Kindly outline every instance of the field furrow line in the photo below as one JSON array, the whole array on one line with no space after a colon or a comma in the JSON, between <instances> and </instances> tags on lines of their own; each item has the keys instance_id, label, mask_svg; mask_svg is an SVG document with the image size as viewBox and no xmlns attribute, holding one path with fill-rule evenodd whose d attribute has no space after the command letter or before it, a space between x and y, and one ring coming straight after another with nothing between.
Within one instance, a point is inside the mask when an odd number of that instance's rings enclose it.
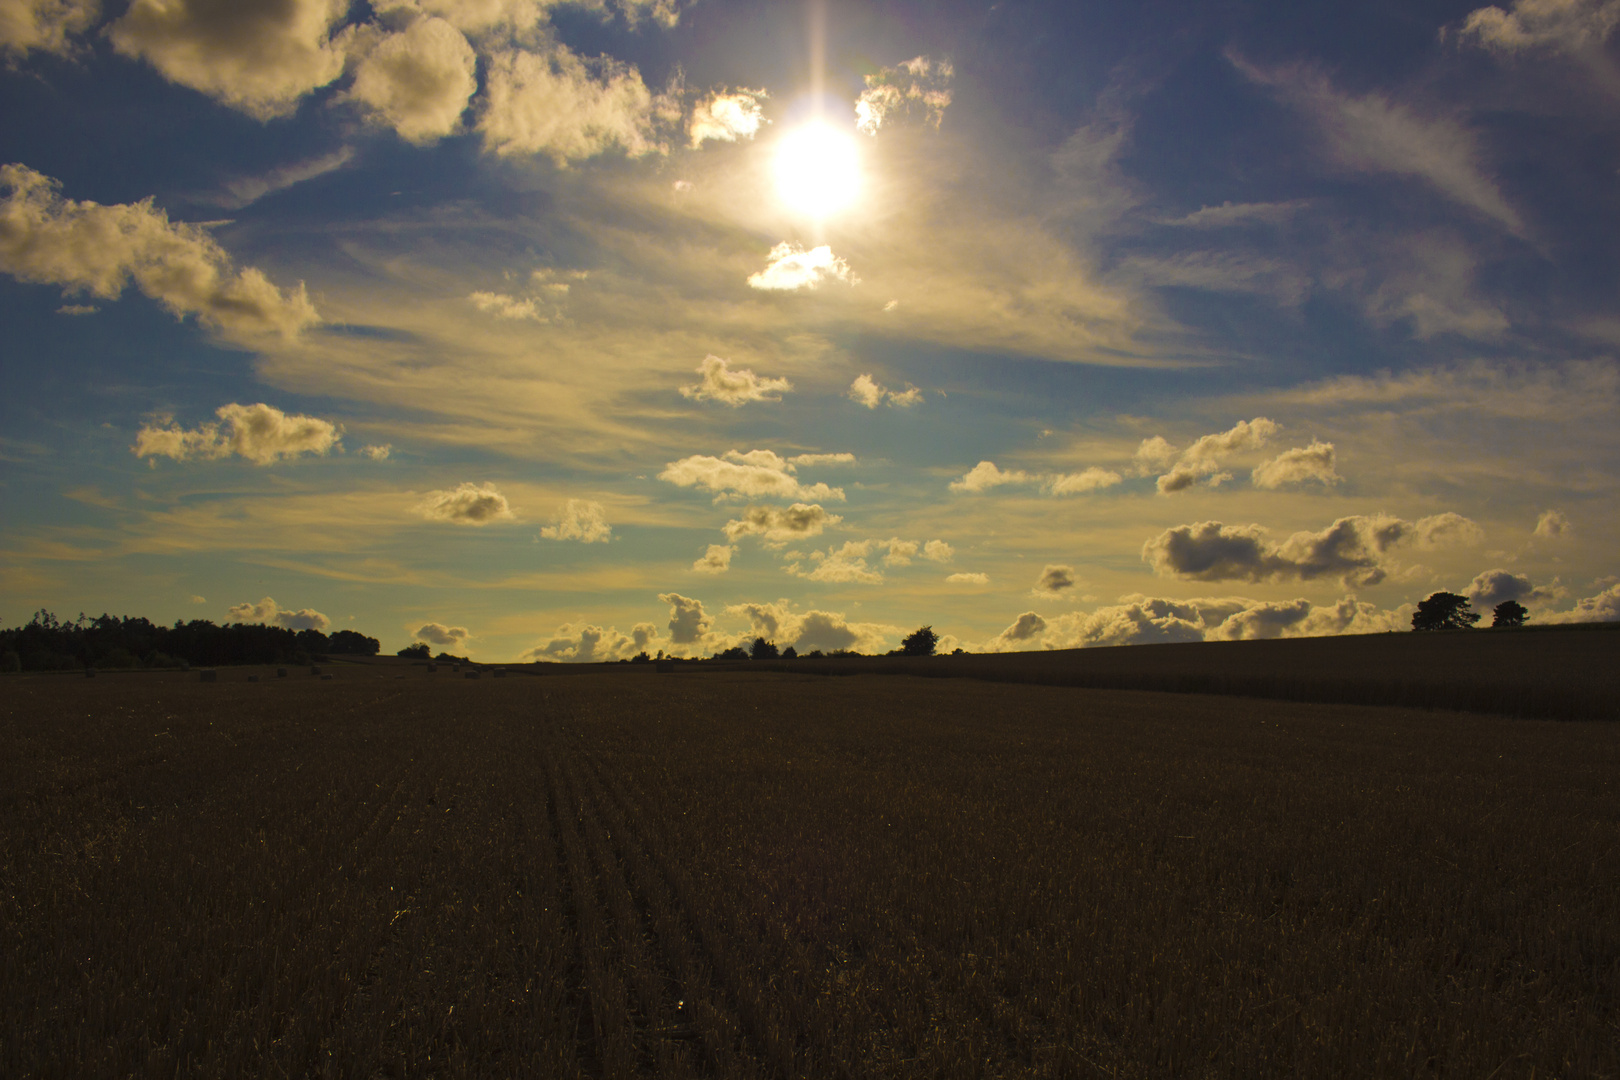
<instances>
[{"instance_id":1,"label":"field furrow line","mask_svg":"<svg viewBox=\"0 0 1620 1080\"><path fill-rule=\"evenodd\" d=\"M736 936L738 928L704 916L707 909L688 871L672 853L675 849L640 805L615 781L596 756L576 738L572 753L584 766L608 822L627 850L626 864L630 869L659 943L684 992L685 1012L691 1012L713 1067L724 1075L753 1074L795 1076L803 1073L792 1029L753 974L754 966L747 960L752 944Z\"/></svg>"}]
</instances>

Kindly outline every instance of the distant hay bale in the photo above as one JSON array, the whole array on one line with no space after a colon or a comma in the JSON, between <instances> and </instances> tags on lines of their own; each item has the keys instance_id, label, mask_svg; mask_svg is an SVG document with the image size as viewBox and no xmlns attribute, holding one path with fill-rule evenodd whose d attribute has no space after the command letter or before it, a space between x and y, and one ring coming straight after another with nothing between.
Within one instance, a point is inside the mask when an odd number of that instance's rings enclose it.
<instances>
[{"instance_id":1,"label":"distant hay bale","mask_svg":"<svg viewBox=\"0 0 1620 1080\"><path fill-rule=\"evenodd\" d=\"M213 669L201 669L199 672L200 682L207 683L212 683L217 681L217 671Z\"/></svg>"}]
</instances>

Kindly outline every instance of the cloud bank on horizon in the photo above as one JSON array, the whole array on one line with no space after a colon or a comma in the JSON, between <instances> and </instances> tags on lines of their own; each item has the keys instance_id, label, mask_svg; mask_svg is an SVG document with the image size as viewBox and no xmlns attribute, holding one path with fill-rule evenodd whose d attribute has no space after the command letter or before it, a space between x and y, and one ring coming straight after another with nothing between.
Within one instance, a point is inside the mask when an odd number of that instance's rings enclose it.
<instances>
[{"instance_id":1,"label":"cloud bank on horizon","mask_svg":"<svg viewBox=\"0 0 1620 1080\"><path fill-rule=\"evenodd\" d=\"M484 658L580 662L710 653L764 636L799 649L881 651L928 623L948 648L995 651L1402 630L1417 599L1445 588L1486 610L1512 600L1542 623L1619 619L1620 254L1599 224L1620 214L1619 158L1602 149L1617 100L1620 6L1611 0L1518 0L1459 8L1434 24L1368 11L1368 35L1339 34L1328 12L1238 18L1186 0L1183 41L1163 41L1164 14L1118 3L1106 19L1056 2L985 11L952 5L834 5L816 43L798 10L662 0L257 0L224 6L202 0L1 0L0 316L7 326L0 419L0 618L20 622L39 607L195 618L200 597L258 596L211 617L324 630L337 622Z\"/></svg>"}]
</instances>

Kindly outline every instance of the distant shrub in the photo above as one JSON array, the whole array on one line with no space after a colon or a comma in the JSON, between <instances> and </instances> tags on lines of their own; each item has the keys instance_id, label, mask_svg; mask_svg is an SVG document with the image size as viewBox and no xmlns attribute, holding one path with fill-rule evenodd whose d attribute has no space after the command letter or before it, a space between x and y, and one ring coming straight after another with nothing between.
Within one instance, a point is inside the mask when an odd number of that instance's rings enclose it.
<instances>
[{"instance_id":1,"label":"distant shrub","mask_svg":"<svg viewBox=\"0 0 1620 1080\"><path fill-rule=\"evenodd\" d=\"M426 660L431 658L431 651L428 645L424 643L415 643L397 651L396 656L412 659Z\"/></svg>"},{"instance_id":2,"label":"distant shrub","mask_svg":"<svg viewBox=\"0 0 1620 1080\"><path fill-rule=\"evenodd\" d=\"M1493 611L1493 617L1492 628L1513 628L1523 626L1528 619L1528 610L1515 601L1509 600L1496 605Z\"/></svg>"},{"instance_id":3,"label":"distant shrub","mask_svg":"<svg viewBox=\"0 0 1620 1080\"><path fill-rule=\"evenodd\" d=\"M899 651L901 655L914 656L929 656L934 655L938 641L938 635L932 631L931 626L923 626L902 640Z\"/></svg>"},{"instance_id":4,"label":"distant shrub","mask_svg":"<svg viewBox=\"0 0 1620 1080\"><path fill-rule=\"evenodd\" d=\"M644 650L632 658L631 662L638 663L646 663L650 662L651 658L647 652Z\"/></svg>"},{"instance_id":5,"label":"distant shrub","mask_svg":"<svg viewBox=\"0 0 1620 1080\"><path fill-rule=\"evenodd\" d=\"M139 667L139 660L126 649L121 647L115 647L105 654L96 662L95 667L105 669L126 669Z\"/></svg>"},{"instance_id":6,"label":"distant shrub","mask_svg":"<svg viewBox=\"0 0 1620 1080\"><path fill-rule=\"evenodd\" d=\"M758 660L767 660L779 658L780 654L778 647L772 642L758 636L749 648L749 659Z\"/></svg>"},{"instance_id":7,"label":"distant shrub","mask_svg":"<svg viewBox=\"0 0 1620 1080\"><path fill-rule=\"evenodd\" d=\"M826 657L822 650L814 649L806 655L806 659L821 659Z\"/></svg>"},{"instance_id":8,"label":"distant shrub","mask_svg":"<svg viewBox=\"0 0 1620 1080\"><path fill-rule=\"evenodd\" d=\"M337 631L330 636L325 651L332 654L368 656L378 655L380 651L380 644L379 640L357 632L345 629Z\"/></svg>"},{"instance_id":9,"label":"distant shrub","mask_svg":"<svg viewBox=\"0 0 1620 1080\"><path fill-rule=\"evenodd\" d=\"M798 654L796 650L793 646L789 645L782 651L781 656L782 659L796 659Z\"/></svg>"},{"instance_id":10,"label":"distant shrub","mask_svg":"<svg viewBox=\"0 0 1620 1080\"><path fill-rule=\"evenodd\" d=\"M735 646L714 654L714 659L723 660L745 660L749 659L749 653L740 646Z\"/></svg>"}]
</instances>

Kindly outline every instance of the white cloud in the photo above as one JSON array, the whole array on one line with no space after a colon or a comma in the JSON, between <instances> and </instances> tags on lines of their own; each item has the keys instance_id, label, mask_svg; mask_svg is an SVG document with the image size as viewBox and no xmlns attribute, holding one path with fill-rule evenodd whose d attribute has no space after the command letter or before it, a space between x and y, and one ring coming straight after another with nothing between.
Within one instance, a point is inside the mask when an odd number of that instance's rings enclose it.
<instances>
[{"instance_id":1,"label":"white cloud","mask_svg":"<svg viewBox=\"0 0 1620 1080\"><path fill-rule=\"evenodd\" d=\"M1261 448L1277 430L1277 424L1264 417L1257 417L1251 421L1240 421L1227 431L1203 436L1182 452L1168 472L1158 477L1157 487L1160 494L1169 494L1186 489L1202 481L1214 487L1231 477L1220 468L1227 456ZM1138 452L1139 459L1148 446L1145 442ZM1159 448L1155 446L1149 452L1157 452Z\"/></svg>"},{"instance_id":2,"label":"white cloud","mask_svg":"<svg viewBox=\"0 0 1620 1080\"><path fill-rule=\"evenodd\" d=\"M1039 477L1017 470L1003 471L990 461L982 461L960 478L950 483L949 490L960 492L979 493L999 486L1034 482Z\"/></svg>"},{"instance_id":3,"label":"white cloud","mask_svg":"<svg viewBox=\"0 0 1620 1080\"><path fill-rule=\"evenodd\" d=\"M342 73L351 30L333 36L332 29L346 17L349 0L235 0L229 4L211 0L134 0L126 13L107 32L118 52L152 63L168 80L191 88L263 121L292 113L302 96L337 79Z\"/></svg>"},{"instance_id":4,"label":"white cloud","mask_svg":"<svg viewBox=\"0 0 1620 1080\"><path fill-rule=\"evenodd\" d=\"M1559 511L1550 509L1543 512L1539 517L1532 536L1543 539L1564 539L1573 534L1573 528L1567 517Z\"/></svg>"},{"instance_id":5,"label":"white cloud","mask_svg":"<svg viewBox=\"0 0 1620 1080\"><path fill-rule=\"evenodd\" d=\"M1341 517L1321 533L1296 532L1280 544L1270 542L1262 525L1228 526L1214 520L1172 528L1145 543L1142 556L1160 576L1202 581L1243 580L1258 582L1338 576L1348 585L1376 585L1388 575L1386 555L1397 545L1410 543L1425 548L1477 542L1482 534L1475 522L1449 512L1410 522L1386 515Z\"/></svg>"},{"instance_id":6,"label":"white cloud","mask_svg":"<svg viewBox=\"0 0 1620 1080\"><path fill-rule=\"evenodd\" d=\"M658 595L660 601L671 605L668 627L671 641L678 645L689 645L699 643L709 635L714 620L706 613L701 601L672 592Z\"/></svg>"},{"instance_id":7,"label":"white cloud","mask_svg":"<svg viewBox=\"0 0 1620 1080\"><path fill-rule=\"evenodd\" d=\"M256 603L246 602L228 608L228 618L233 622L272 625L294 630L312 629L324 632L330 625L330 618L311 608L293 610L281 608L273 598L267 596Z\"/></svg>"},{"instance_id":8,"label":"white cloud","mask_svg":"<svg viewBox=\"0 0 1620 1080\"><path fill-rule=\"evenodd\" d=\"M1043 569L1032 590L1035 595L1047 598L1074 595L1070 592L1077 584L1074 567L1058 564L1048 564Z\"/></svg>"},{"instance_id":9,"label":"white cloud","mask_svg":"<svg viewBox=\"0 0 1620 1080\"><path fill-rule=\"evenodd\" d=\"M843 649L875 654L884 650L889 637L902 632L899 628L883 624L850 622L843 613L818 610L794 612L786 600L775 603L749 603L727 606L726 615L744 615L751 621L748 637L762 636L783 646L792 644L801 656L813 650L831 651Z\"/></svg>"},{"instance_id":10,"label":"white cloud","mask_svg":"<svg viewBox=\"0 0 1620 1080\"><path fill-rule=\"evenodd\" d=\"M68 37L88 30L99 13L99 0L0 0L0 53L8 52L23 55L32 50L66 55L72 52Z\"/></svg>"},{"instance_id":11,"label":"white cloud","mask_svg":"<svg viewBox=\"0 0 1620 1080\"><path fill-rule=\"evenodd\" d=\"M391 455L392 445L386 444L375 444L363 446L357 453L373 461L387 461Z\"/></svg>"},{"instance_id":12,"label":"white cloud","mask_svg":"<svg viewBox=\"0 0 1620 1080\"><path fill-rule=\"evenodd\" d=\"M360 60L346 97L364 105L375 122L394 129L405 141L421 145L455 133L476 86L474 51L460 31L443 18L429 17L416 20L403 31L387 35L370 48Z\"/></svg>"},{"instance_id":13,"label":"white cloud","mask_svg":"<svg viewBox=\"0 0 1620 1080\"><path fill-rule=\"evenodd\" d=\"M501 156L544 153L560 166L618 147L635 156L658 151L655 131L662 105L649 91L636 68L603 56L588 62L557 43L543 54L519 49L498 50L488 57L486 88L477 126L488 149Z\"/></svg>"},{"instance_id":14,"label":"white cloud","mask_svg":"<svg viewBox=\"0 0 1620 1080\"><path fill-rule=\"evenodd\" d=\"M822 245L807 250L790 241L782 241L771 249L765 269L750 275L746 282L754 289L768 291L790 291L814 288L825 280L840 280L852 285L860 283L845 260L833 254L829 245Z\"/></svg>"},{"instance_id":15,"label":"white cloud","mask_svg":"<svg viewBox=\"0 0 1620 1080\"><path fill-rule=\"evenodd\" d=\"M885 542L888 549L883 561L888 565L902 567L911 565L912 560L918 556L922 545L915 541L907 541L896 537Z\"/></svg>"},{"instance_id":16,"label":"white cloud","mask_svg":"<svg viewBox=\"0 0 1620 1080\"><path fill-rule=\"evenodd\" d=\"M521 300L509 294L484 291L476 291L468 295L467 299L480 311L500 318L511 319L532 319L538 321L544 321L538 311L538 301L534 298L525 298Z\"/></svg>"},{"instance_id":17,"label":"white cloud","mask_svg":"<svg viewBox=\"0 0 1620 1080\"><path fill-rule=\"evenodd\" d=\"M714 400L735 407L754 401L776 402L781 400L780 393L792 390L792 384L785 378L762 377L747 369L732 370L725 359L711 354L704 359L697 370L702 377L696 385L680 387L680 393L691 400Z\"/></svg>"},{"instance_id":18,"label":"white cloud","mask_svg":"<svg viewBox=\"0 0 1620 1080\"><path fill-rule=\"evenodd\" d=\"M925 125L937 130L952 99L950 83L954 73L951 63L920 56L865 77L866 88L857 100L855 107L857 129L868 135L875 135L887 123L893 123L907 117L916 117Z\"/></svg>"},{"instance_id":19,"label":"white cloud","mask_svg":"<svg viewBox=\"0 0 1620 1080\"><path fill-rule=\"evenodd\" d=\"M730 91L714 91L699 101L694 109L687 128L691 147L698 148L705 140L734 141L753 138L764 121L760 102L768 96L765 91L740 88Z\"/></svg>"},{"instance_id":20,"label":"white cloud","mask_svg":"<svg viewBox=\"0 0 1620 1080\"><path fill-rule=\"evenodd\" d=\"M1049 493L1055 495L1085 494L1119 484L1123 480L1119 473L1098 467L1089 467L1080 472L1050 476L1046 481L1046 488Z\"/></svg>"},{"instance_id":21,"label":"white cloud","mask_svg":"<svg viewBox=\"0 0 1620 1080\"><path fill-rule=\"evenodd\" d=\"M233 272L229 255L201 227L173 222L148 199L134 204L107 205L63 199L56 181L20 164L0 166L0 269L26 282L61 285L66 293L87 292L106 301L117 298L129 281L178 317L193 314L212 327L239 334L274 331L290 338L319 319L301 284L285 296L255 267Z\"/></svg>"},{"instance_id":22,"label":"white cloud","mask_svg":"<svg viewBox=\"0 0 1620 1080\"><path fill-rule=\"evenodd\" d=\"M988 652L1016 651L1026 643L1031 643L1047 629L1047 621L1036 612L1025 612L999 634L982 645L980 650Z\"/></svg>"},{"instance_id":23,"label":"white cloud","mask_svg":"<svg viewBox=\"0 0 1620 1080\"><path fill-rule=\"evenodd\" d=\"M562 541L573 540L588 544L597 542L606 543L611 540L611 526L605 521L605 509L602 504L593 501L568 499L554 524L540 528L540 534L543 538Z\"/></svg>"},{"instance_id":24,"label":"white cloud","mask_svg":"<svg viewBox=\"0 0 1620 1080\"><path fill-rule=\"evenodd\" d=\"M628 636L612 627L604 628L587 622L561 625L552 637L524 652L521 658L525 661L609 662L630 658L647 650L658 638L657 627L647 623L636 624Z\"/></svg>"},{"instance_id":25,"label":"white cloud","mask_svg":"<svg viewBox=\"0 0 1620 1080\"><path fill-rule=\"evenodd\" d=\"M788 459L788 463L795 467L825 465L857 465L856 454L845 452L839 453L809 453L796 455Z\"/></svg>"},{"instance_id":26,"label":"white cloud","mask_svg":"<svg viewBox=\"0 0 1620 1080\"><path fill-rule=\"evenodd\" d=\"M436 622L429 622L416 629L412 635L414 640L448 649L457 649L463 647L471 635L467 627L451 626Z\"/></svg>"},{"instance_id":27,"label":"white cloud","mask_svg":"<svg viewBox=\"0 0 1620 1080\"><path fill-rule=\"evenodd\" d=\"M1564 590L1555 583L1551 586L1536 586L1528 576L1498 568L1482 572L1471 581L1464 593L1480 612L1488 613L1500 603L1511 601L1537 605L1552 603L1566 595Z\"/></svg>"},{"instance_id":28,"label":"white cloud","mask_svg":"<svg viewBox=\"0 0 1620 1080\"><path fill-rule=\"evenodd\" d=\"M791 541L818 535L826 528L838 525L843 520L840 516L827 513L819 504L795 503L784 509L762 506L750 506L744 513L742 518L730 521L721 529L728 539L734 541L746 536L759 536L767 545L779 547Z\"/></svg>"},{"instance_id":29,"label":"white cloud","mask_svg":"<svg viewBox=\"0 0 1620 1080\"><path fill-rule=\"evenodd\" d=\"M871 567L867 561L875 547L883 546L879 540L846 541L841 547L811 552L808 557L810 565L807 570L800 561L789 562L784 568L788 574L808 580L827 583L881 584L884 578L881 572Z\"/></svg>"},{"instance_id":30,"label":"white cloud","mask_svg":"<svg viewBox=\"0 0 1620 1080\"><path fill-rule=\"evenodd\" d=\"M734 545L710 544L707 548L705 554L695 561L692 566L693 571L708 574L723 574L729 570L731 560L737 549Z\"/></svg>"},{"instance_id":31,"label":"white cloud","mask_svg":"<svg viewBox=\"0 0 1620 1080\"><path fill-rule=\"evenodd\" d=\"M1217 206L1206 206L1181 218L1159 222L1161 224L1198 229L1213 229L1246 225L1251 223L1278 224L1291 218L1308 204L1302 200L1284 202L1235 204L1229 201Z\"/></svg>"},{"instance_id":32,"label":"white cloud","mask_svg":"<svg viewBox=\"0 0 1620 1080\"><path fill-rule=\"evenodd\" d=\"M1132 466L1132 475L1145 476L1168 469L1175 459L1176 452L1173 446L1161 436L1153 436L1142 441L1133 457Z\"/></svg>"},{"instance_id":33,"label":"white cloud","mask_svg":"<svg viewBox=\"0 0 1620 1080\"><path fill-rule=\"evenodd\" d=\"M930 561L938 563L947 563L953 560L955 553L954 548L947 542L938 539L928 541L923 547L922 557Z\"/></svg>"},{"instance_id":34,"label":"white cloud","mask_svg":"<svg viewBox=\"0 0 1620 1080\"><path fill-rule=\"evenodd\" d=\"M241 177L225 182L222 192L198 199L211 205L233 210L243 208L272 193L283 190L341 168L353 160L355 153L352 147L345 146L334 152L273 169L257 176Z\"/></svg>"},{"instance_id":35,"label":"white cloud","mask_svg":"<svg viewBox=\"0 0 1620 1080\"><path fill-rule=\"evenodd\" d=\"M1267 489L1276 489L1286 484L1316 481L1329 486L1340 482L1342 478L1336 472L1336 454L1334 444L1313 440L1307 447L1290 449L1256 467L1251 474L1253 485Z\"/></svg>"},{"instance_id":36,"label":"white cloud","mask_svg":"<svg viewBox=\"0 0 1620 1080\"><path fill-rule=\"evenodd\" d=\"M1422 179L1445 196L1496 221L1515 233L1523 233L1523 224L1481 165L1482 154L1471 131L1453 119L1421 117L1404 105L1375 92L1359 98L1337 91L1323 75L1303 67L1265 71L1241 61L1233 60L1250 79L1275 88L1281 97L1316 120L1334 161L1349 171L1390 173Z\"/></svg>"},{"instance_id":37,"label":"white cloud","mask_svg":"<svg viewBox=\"0 0 1620 1080\"><path fill-rule=\"evenodd\" d=\"M329 421L305 415L290 415L263 403L244 405L232 403L215 410L221 422L201 424L197 429L185 430L168 417L140 427L132 451L140 458L168 457L180 462L191 459L216 460L236 455L262 466L304 454L325 455L339 443L339 428Z\"/></svg>"},{"instance_id":38,"label":"white cloud","mask_svg":"<svg viewBox=\"0 0 1620 1080\"><path fill-rule=\"evenodd\" d=\"M905 391L890 391L868 374L862 374L853 381L847 393L849 398L870 409L875 409L886 402L889 406L906 407L920 403L923 398L922 391L916 387L909 384Z\"/></svg>"},{"instance_id":39,"label":"white cloud","mask_svg":"<svg viewBox=\"0 0 1620 1080\"><path fill-rule=\"evenodd\" d=\"M429 520L476 526L483 526L499 520L510 520L515 516L505 496L491 483L476 485L470 482L464 482L454 489L430 491L427 496L416 508L418 513Z\"/></svg>"},{"instance_id":40,"label":"white cloud","mask_svg":"<svg viewBox=\"0 0 1620 1080\"><path fill-rule=\"evenodd\" d=\"M1514 0L1507 11L1495 5L1476 9L1464 19L1459 36L1493 51L1508 52L1541 48L1570 53L1582 53L1601 45L1620 23L1620 0Z\"/></svg>"},{"instance_id":41,"label":"white cloud","mask_svg":"<svg viewBox=\"0 0 1620 1080\"><path fill-rule=\"evenodd\" d=\"M752 451L746 454L730 450L723 459L705 455L696 455L669 463L658 478L681 487L698 487L724 496L775 497L809 500L845 501L844 491L819 482L806 486L791 474L793 465L769 451Z\"/></svg>"},{"instance_id":42,"label":"white cloud","mask_svg":"<svg viewBox=\"0 0 1620 1080\"><path fill-rule=\"evenodd\" d=\"M1620 584L1613 584L1595 596L1578 600L1571 610L1539 617L1539 622L1550 623L1615 622L1620 621Z\"/></svg>"},{"instance_id":43,"label":"white cloud","mask_svg":"<svg viewBox=\"0 0 1620 1080\"><path fill-rule=\"evenodd\" d=\"M975 572L958 572L948 575L945 580L949 583L960 584L988 585L990 580L987 574Z\"/></svg>"}]
</instances>

